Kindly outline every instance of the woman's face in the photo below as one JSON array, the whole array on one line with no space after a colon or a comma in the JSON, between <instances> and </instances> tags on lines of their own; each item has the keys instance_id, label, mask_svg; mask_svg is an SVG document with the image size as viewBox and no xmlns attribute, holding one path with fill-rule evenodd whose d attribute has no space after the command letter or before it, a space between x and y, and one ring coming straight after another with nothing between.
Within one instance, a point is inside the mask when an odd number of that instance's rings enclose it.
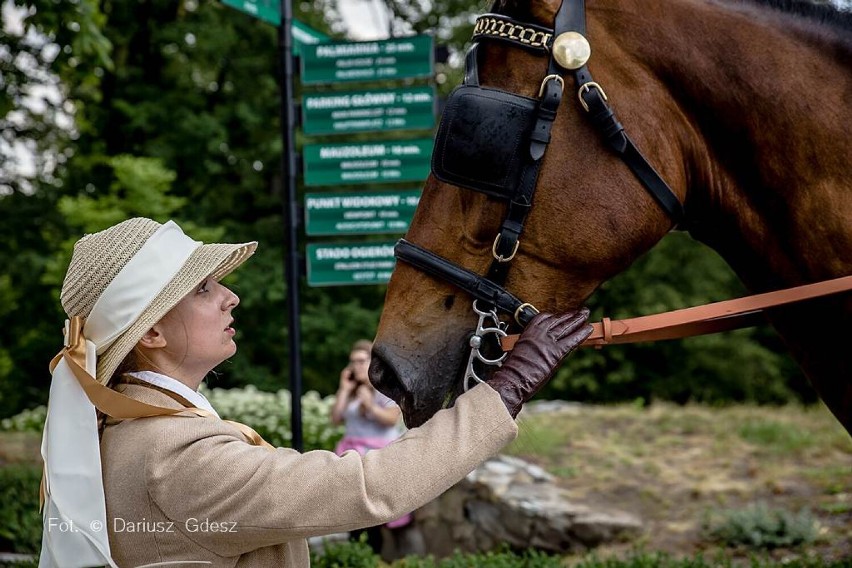
<instances>
[{"instance_id":1,"label":"woman's face","mask_svg":"<svg viewBox=\"0 0 852 568\"><path fill-rule=\"evenodd\" d=\"M349 365L352 372L352 378L361 383L369 384L368 372L371 358L369 351L359 350L355 350L350 353L349 360Z\"/></svg>"},{"instance_id":2,"label":"woman's face","mask_svg":"<svg viewBox=\"0 0 852 568\"><path fill-rule=\"evenodd\" d=\"M166 341L164 352L174 369L162 368L163 372L178 379L187 378L200 380L217 365L232 356L237 351L234 339L235 330L232 325L234 321L231 312L239 303L239 297L229 289L210 277L203 282L179 302L156 326Z\"/></svg>"}]
</instances>

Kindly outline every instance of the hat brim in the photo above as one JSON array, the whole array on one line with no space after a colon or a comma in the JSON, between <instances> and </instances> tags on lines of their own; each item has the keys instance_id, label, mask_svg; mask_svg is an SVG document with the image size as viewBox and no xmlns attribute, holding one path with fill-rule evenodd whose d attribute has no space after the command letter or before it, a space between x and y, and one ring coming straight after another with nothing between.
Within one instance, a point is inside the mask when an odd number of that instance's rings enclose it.
<instances>
[{"instance_id":1,"label":"hat brim","mask_svg":"<svg viewBox=\"0 0 852 568\"><path fill-rule=\"evenodd\" d=\"M103 353L98 356L97 379L101 384L107 384L115 371L124 359L146 332L165 316L176 304L208 277L220 280L239 266L256 251L257 242L239 244L205 244L197 248L190 256L172 280L150 303L135 322Z\"/></svg>"}]
</instances>

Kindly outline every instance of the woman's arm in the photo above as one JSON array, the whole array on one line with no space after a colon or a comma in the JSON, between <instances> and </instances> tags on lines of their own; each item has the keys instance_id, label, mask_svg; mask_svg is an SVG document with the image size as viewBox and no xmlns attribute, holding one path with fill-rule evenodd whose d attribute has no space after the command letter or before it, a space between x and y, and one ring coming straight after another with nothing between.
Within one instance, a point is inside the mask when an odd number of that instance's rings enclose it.
<instances>
[{"instance_id":1,"label":"woman's arm","mask_svg":"<svg viewBox=\"0 0 852 568\"><path fill-rule=\"evenodd\" d=\"M367 386L358 388L357 395L365 416L383 426L388 427L396 425L400 418L401 412L398 406L388 399L377 394L373 388ZM390 404L384 405L379 401L386 400ZM380 396L378 401L377 396Z\"/></svg>"}]
</instances>

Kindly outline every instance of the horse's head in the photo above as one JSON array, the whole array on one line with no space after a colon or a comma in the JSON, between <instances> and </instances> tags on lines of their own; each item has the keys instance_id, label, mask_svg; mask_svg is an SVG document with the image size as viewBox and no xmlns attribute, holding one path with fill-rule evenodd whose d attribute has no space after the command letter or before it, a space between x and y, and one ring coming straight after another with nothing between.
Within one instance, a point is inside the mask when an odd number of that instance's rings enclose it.
<instances>
[{"instance_id":1,"label":"horse's head","mask_svg":"<svg viewBox=\"0 0 852 568\"><path fill-rule=\"evenodd\" d=\"M570 72L562 70L565 88L540 170L532 205L525 222L519 249L508 270L504 288L542 311L563 311L580 306L600 283L625 268L671 229L672 221L625 164L606 144L578 102L576 83ZM408 426L418 426L461 392L469 338L477 320L472 308L473 298L446 282L400 261L391 279L375 345L370 376L377 388L399 402ZM670 127L679 117L657 82L643 76L644 71L614 39L612 33L590 12L588 34L593 54L589 65L633 139L682 201L687 175L679 158L683 142ZM442 182L432 175L426 182L420 202L406 239L480 275L486 273L492 261L492 245L508 212L507 200ZM537 98L548 66L549 57L511 44L483 39L478 46L479 79L482 86ZM561 0L534 0L527 6L505 6L500 10L516 19L551 28Z\"/></svg>"}]
</instances>

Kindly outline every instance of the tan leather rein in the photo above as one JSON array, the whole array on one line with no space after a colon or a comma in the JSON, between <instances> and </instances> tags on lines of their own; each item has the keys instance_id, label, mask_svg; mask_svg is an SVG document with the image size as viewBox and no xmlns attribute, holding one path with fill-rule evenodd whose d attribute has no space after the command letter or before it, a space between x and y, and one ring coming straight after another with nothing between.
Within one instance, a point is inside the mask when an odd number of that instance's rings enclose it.
<instances>
[{"instance_id":1,"label":"tan leather rein","mask_svg":"<svg viewBox=\"0 0 852 568\"><path fill-rule=\"evenodd\" d=\"M656 314L621 320L603 318L601 322L593 324L593 332L582 345L600 348L605 345L631 343L681 338L732 330L756 325L762 322L763 310L770 308L852 290L852 275L844 277L750 296ZM511 351L520 335L509 335L501 339L501 345L504 351Z\"/></svg>"}]
</instances>

